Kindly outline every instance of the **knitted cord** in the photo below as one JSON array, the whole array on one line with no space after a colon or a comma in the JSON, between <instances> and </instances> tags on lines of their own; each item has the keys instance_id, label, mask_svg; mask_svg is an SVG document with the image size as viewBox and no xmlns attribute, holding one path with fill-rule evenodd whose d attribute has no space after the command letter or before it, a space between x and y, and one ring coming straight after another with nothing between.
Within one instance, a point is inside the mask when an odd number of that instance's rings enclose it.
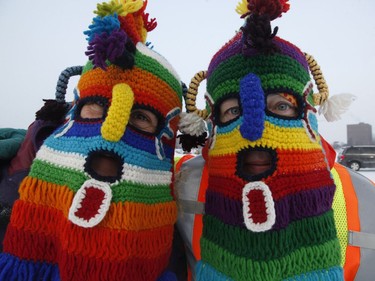
<instances>
[{"instance_id":1,"label":"knitted cord","mask_svg":"<svg viewBox=\"0 0 375 281\"><path fill-rule=\"evenodd\" d=\"M196 99L198 92L198 88L201 82L205 79L207 75L207 71L199 71L201 72L196 73L192 79L191 80L186 96L185 100L187 112L189 113L193 112L197 114L199 116L204 119L206 118L208 114L206 109L201 110L197 109L196 104Z\"/></svg>"},{"instance_id":2,"label":"knitted cord","mask_svg":"<svg viewBox=\"0 0 375 281\"><path fill-rule=\"evenodd\" d=\"M67 89L69 80L72 76L81 75L83 68L83 66L73 66L67 68L63 71L62 71L60 75L57 83L55 96L57 101L61 103L65 103L65 99L66 89Z\"/></svg>"},{"instance_id":3,"label":"knitted cord","mask_svg":"<svg viewBox=\"0 0 375 281\"><path fill-rule=\"evenodd\" d=\"M309 68L311 72L318 89L319 93L315 93L313 94L314 104L317 105L321 105L327 100L329 96L329 92L328 87L321 70L320 67L314 58L310 55L306 53L304 53L309 66Z\"/></svg>"}]
</instances>

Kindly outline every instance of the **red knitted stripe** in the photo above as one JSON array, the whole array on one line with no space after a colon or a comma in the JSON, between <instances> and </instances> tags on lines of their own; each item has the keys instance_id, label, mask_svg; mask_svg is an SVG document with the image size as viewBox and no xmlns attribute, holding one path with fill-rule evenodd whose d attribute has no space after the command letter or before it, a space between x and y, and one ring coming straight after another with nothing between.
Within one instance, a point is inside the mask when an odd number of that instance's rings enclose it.
<instances>
[{"instance_id":1,"label":"red knitted stripe","mask_svg":"<svg viewBox=\"0 0 375 281\"><path fill-rule=\"evenodd\" d=\"M167 266L170 254L170 251L162 254L159 258L145 259L140 259L132 257L125 261L113 262L106 260L71 255L65 252L60 256L59 265L60 273L62 280L77 281L89 280L94 281L121 280L144 281L156 280L160 276Z\"/></svg>"},{"instance_id":2,"label":"red knitted stripe","mask_svg":"<svg viewBox=\"0 0 375 281\"><path fill-rule=\"evenodd\" d=\"M171 247L173 236L173 225L168 225L163 227L141 231L137 231L115 230L103 227L85 228L80 227L73 224L65 218L61 212L53 208L34 204L18 200L14 206L13 211L12 218L6 238L4 242L4 249L22 258L40 260L54 260L54 253L61 250L78 255L96 257L111 260L122 260L130 257L143 259L144 258L157 258L164 254Z\"/></svg>"},{"instance_id":3,"label":"red knitted stripe","mask_svg":"<svg viewBox=\"0 0 375 281\"><path fill-rule=\"evenodd\" d=\"M308 173L305 172L300 174L278 174L272 177L267 178L265 182L270 188L274 200L277 200L289 195L305 190L318 189L327 186L331 186L334 184L329 172L326 169L322 171L311 171ZM242 194L245 183L241 180L234 176L230 177L210 177L209 182L208 189L221 194L226 197L236 200L242 200Z\"/></svg>"},{"instance_id":4,"label":"red knitted stripe","mask_svg":"<svg viewBox=\"0 0 375 281\"><path fill-rule=\"evenodd\" d=\"M4 252L10 253L22 259L58 264L61 277L62 280L78 281L87 280L94 281L117 280L148 281L157 279L167 266L170 254L170 250L165 250L156 257L151 258L131 256L125 259L119 260L112 260L111 251L116 251L118 245L113 244L107 257L100 258L83 256L64 251L54 246L58 244L53 237L39 233L35 233L19 231L9 224L4 246ZM139 256L143 254L139 249ZM84 244L85 248L91 245Z\"/></svg>"}]
</instances>

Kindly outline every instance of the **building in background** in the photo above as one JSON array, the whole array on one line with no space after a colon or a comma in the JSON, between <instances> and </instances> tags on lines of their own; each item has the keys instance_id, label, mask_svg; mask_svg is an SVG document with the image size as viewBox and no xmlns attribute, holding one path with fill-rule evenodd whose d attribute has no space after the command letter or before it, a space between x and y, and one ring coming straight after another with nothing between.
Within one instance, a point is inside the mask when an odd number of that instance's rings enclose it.
<instances>
[{"instance_id":1,"label":"building in background","mask_svg":"<svg viewBox=\"0 0 375 281\"><path fill-rule=\"evenodd\" d=\"M366 123L360 122L359 124L355 124L347 125L347 145L351 146L352 145L369 145L374 144L372 136L372 127L371 125Z\"/></svg>"}]
</instances>

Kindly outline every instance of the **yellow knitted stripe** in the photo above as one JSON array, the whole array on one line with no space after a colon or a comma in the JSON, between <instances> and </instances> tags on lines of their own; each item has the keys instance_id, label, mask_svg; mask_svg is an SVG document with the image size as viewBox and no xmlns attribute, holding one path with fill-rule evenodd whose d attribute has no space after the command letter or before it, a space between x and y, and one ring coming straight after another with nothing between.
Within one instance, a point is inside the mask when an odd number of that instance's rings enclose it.
<instances>
[{"instance_id":1,"label":"yellow knitted stripe","mask_svg":"<svg viewBox=\"0 0 375 281\"><path fill-rule=\"evenodd\" d=\"M334 211L334 216L337 232L338 237L340 242L341 250L341 266L343 266L345 262L347 242L348 240L348 228L346 212L346 206L344 194L341 181L338 173L335 168L332 168L331 172L333 176L336 187L336 191L335 193L332 207Z\"/></svg>"},{"instance_id":2,"label":"yellow knitted stripe","mask_svg":"<svg viewBox=\"0 0 375 281\"><path fill-rule=\"evenodd\" d=\"M279 127L265 121L265 128L262 139L252 142L243 138L239 130L237 129L225 134L220 134L216 135L216 140L214 149L210 150L210 156L226 155L235 153L246 147L252 146L250 147L260 146L275 149L297 149L306 150L321 149L320 143L320 139L318 136L317 142L312 142L306 133L305 128L293 128Z\"/></svg>"},{"instance_id":3,"label":"yellow knitted stripe","mask_svg":"<svg viewBox=\"0 0 375 281\"><path fill-rule=\"evenodd\" d=\"M113 91L112 102L110 107L108 111L108 114L101 128L101 132L104 139L108 141L118 142L123 135L125 131L126 126L128 122L130 114L134 101L134 94L131 88L126 84L122 83L114 86Z\"/></svg>"}]
</instances>

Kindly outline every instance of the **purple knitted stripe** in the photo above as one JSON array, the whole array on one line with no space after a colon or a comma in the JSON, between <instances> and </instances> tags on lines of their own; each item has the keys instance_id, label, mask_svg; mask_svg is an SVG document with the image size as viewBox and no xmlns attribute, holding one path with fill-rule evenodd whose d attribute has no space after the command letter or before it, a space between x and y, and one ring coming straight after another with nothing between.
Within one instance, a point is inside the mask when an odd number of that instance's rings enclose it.
<instances>
[{"instance_id":1,"label":"purple knitted stripe","mask_svg":"<svg viewBox=\"0 0 375 281\"><path fill-rule=\"evenodd\" d=\"M272 229L277 230L285 227L292 222L298 220L308 217L317 216L331 209L335 189L335 185L301 192L287 196L275 203L276 218L276 222ZM245 228L242 207L242 202L225 197L221 194L208 189L206 195L205 213L216 217L225 223L230 225L239 226Z\"/></svg>"},{"instance_id":2,"label":"purple knitted stripe","mask_svg":"<svg viewBox=\"0 0 375 281\"><path fill-rule=\"evenodd\" d=\"M293 45L289 42L277 37L275 37L276 41L275 39L274 41L280 50L282 54L286 55L292 58L297 61L308 71L308 64L306 59L304 55L301 51L297 46Z\"/></svg>"},{"instance_id":3,"label":"purple knitted stripe","mask_svg":"<svg viewBox=\"0 0 375 281\"><path fill-rule=\"evenodd\" d=\"M220 49L213 58L210 63L207 74L207 78L209 78L214 70L218 67L219 64L233 56L242 53L243 44L242 41L242 36L239 36L239 38L233 42L229 42ZM297 61L308 71L308 65L305 57L298 47L278 37L275 37L274 42L280 50L282 54L286 55ZM252 49L247 49L246 54L248 56L259 54L259 51Z\"/></svg>"},{"instance_id":4,"label":"purple knitted stripe","mask_svg":"<svg viewBox=\"0 0 375 281\"><path fill-rule=\"evenodd\" d=\"M242 42L241 37L240 35L239 39L232 42L227 45L223 46L215 55L212 59L209 65L209 67L207 73L207 78L209 78L211 74L217 67L220 63L237 54L241 53L242 47Z\"/></svg>"}]
</instances>

